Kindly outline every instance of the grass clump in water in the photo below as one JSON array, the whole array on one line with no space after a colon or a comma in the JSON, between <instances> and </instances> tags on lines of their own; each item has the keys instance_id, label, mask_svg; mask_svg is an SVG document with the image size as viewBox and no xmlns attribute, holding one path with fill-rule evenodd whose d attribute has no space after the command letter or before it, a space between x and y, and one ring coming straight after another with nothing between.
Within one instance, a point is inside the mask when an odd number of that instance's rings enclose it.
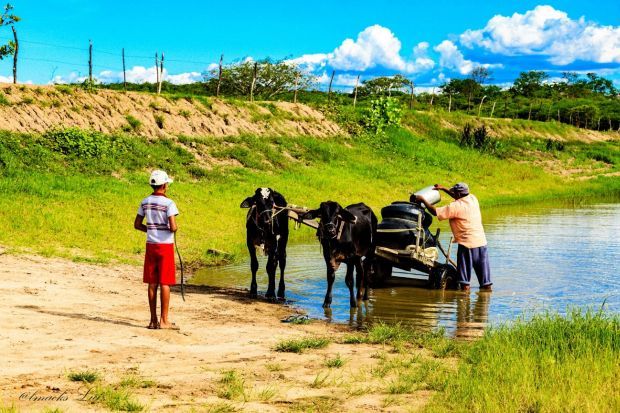
<instances>
[{"instance_id":1,"label":"grass clump in water","mask_svg":"<svg viewBox=\"0 0 620 413\"><path fill-rule=\"evenodd\" d=\"M466 351L457 373L448 378L444 391L434 398L427 410L433 412L449 410L467 412L534 411L550 412L561 411L581 411L598 412L617 411L620 404L620 390L618 379L620 372L620 316L575 310L566 316L554 314L537 315L530 320L519 320L515 324L490 330Z\"/></svg>"},{"instance_id":2,"label":"grass clump in water","mask_svg":"<svg viewBox=\"0 0 620 413\"><path fill-rule=\"evenodd\" d=\"M286 340L279 343L275 346L275 351L282 352L286 352L301 353L307 349L318 349L326 347L330 342L327 338L312 337L307 338Z\"/></svg>"}]
</instances>

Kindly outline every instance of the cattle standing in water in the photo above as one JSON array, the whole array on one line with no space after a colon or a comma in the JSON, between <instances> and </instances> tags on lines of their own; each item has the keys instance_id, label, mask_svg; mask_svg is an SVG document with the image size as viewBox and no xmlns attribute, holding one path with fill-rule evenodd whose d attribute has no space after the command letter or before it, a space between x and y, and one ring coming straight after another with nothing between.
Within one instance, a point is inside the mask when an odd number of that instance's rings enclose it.
<instances>
[{"instance_id":1,"label":"cattle standing in water","mask_svg":"<svg viewBox=\"0 0 620 413\"><path fill-rule=\"evenodd\" d=\"M347 263L347 271L345 281L350 293L350 307L357 307L357 302L353 294L353 267L356 271L357 299L361 298L361 288L364 288L363 300L368 300L368 281L362 265L362 257L369 257L373 252L373 242L377 226L377 218L371 209L363 203L353 204L343 209L338 203L332 201L322 202L319 209L310 211L304 215L304 219L320 218L320 223L317 232L322 248L327 268L327 290L323 305L324 308L329 308L332 301L332 289L335 278L335 273L342 262Z\"/></svg>"},{"instance_id":2,"label":"cattle standing in water","mask_svg":"<svg viewBox=\"0 0 620 413\"><path fill-rule=\"evenodd\" d=\"M277 297L281 299L285 297L284 271L286 264L286 248L289 234L287 213L282 209L288 205L285 198L277 192L269 188L257 188L254 195L245 199L241 204L241 208L249 208L246 225L247 231L247 246L250 254L252 278L250 292L251 297L255 298L257 294L257 288L256 275L259 265L255 248L260 247L268 257L266 270L268 275L268 286L266 297L275 299L275 275L278 264L280 268L280 277Z\"/></svg>"}]
</instances>

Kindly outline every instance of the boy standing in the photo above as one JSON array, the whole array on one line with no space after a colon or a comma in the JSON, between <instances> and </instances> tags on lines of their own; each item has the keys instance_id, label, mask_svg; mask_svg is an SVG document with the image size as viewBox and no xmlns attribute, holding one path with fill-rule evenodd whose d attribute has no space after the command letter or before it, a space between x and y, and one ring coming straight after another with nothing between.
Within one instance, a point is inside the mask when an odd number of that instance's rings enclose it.
<instances>
[{"instance_id":1,"label":"boy standing","mask_svg":"<svg viewBox=\"0 0 620 413\"><path fill-rule=\"evenodd\" d=\"M170 295L170 285L176 285L174 251L174 234L177 230L176 217L179 213L176 204L165 195L169 185L173 180L169 178L166 172L159 170L154 170L151 175L149 182L154 192L143 200L140 205L134 223L134 228L147 234L146 250L143 275L143 282L148 284L148 297L150 309L150 320L149 329L179 329L174 323L170 322L168 315ZM157 312L157 289L161 285L161 317L158 321ZM146 225L143 223L146 217Z\"/></svg>"}]
</instances>

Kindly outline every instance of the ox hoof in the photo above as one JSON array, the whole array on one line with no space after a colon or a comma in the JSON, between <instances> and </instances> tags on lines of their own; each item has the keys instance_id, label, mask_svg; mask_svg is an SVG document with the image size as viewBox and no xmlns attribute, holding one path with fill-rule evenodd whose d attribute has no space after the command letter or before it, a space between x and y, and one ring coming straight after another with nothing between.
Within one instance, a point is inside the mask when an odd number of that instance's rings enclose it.
<instances>
[{"instance_id":1,"label":"ox hoof","mask_svg":"<svg viewBox=\"0 0 620 413\"><path fill-rule=\"evenodd\" d=\"M255 292L250 292L249 295L250 298L255 299L257 298L257 293Z\"/></svg>"}]
</instances>

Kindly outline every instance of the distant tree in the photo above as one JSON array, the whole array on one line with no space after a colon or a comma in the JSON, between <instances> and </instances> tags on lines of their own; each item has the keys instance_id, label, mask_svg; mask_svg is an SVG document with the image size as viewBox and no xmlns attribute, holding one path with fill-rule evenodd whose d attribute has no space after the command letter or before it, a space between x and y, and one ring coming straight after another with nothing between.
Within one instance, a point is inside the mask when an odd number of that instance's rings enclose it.
<instances>
[{"instance_id":1,"label":"distant tree","mask_svg":"<svg viewBox=\"0 0 620 413\"><path fill-rule=\"evenodd\" d=\"M268 59L257 62L258 66L256 81L254 88L254 95L266 99L271 99L280 94L291 91L295 88L306 89L312 82L313 78L295 65L283 61L275 62ZM254 76L254 67L255 61L247 61L233 64L223 67L222 72L222 79L221 92L225 95L240 95L245 96L249 95ZM210 83L216 82L218 74L219 68L205 75L205 79L208 88Z\"/></svg>"},{"instance_id":2,"label":"distant tree","mask_svg":"<svg viewBox=\"0 0 620 413\"><path fill-rule=\"evenodd\" d=\"M473 69L468 77L479 85L483 85L492 79L492 72L487 68L482 66L478 66Z\"/></svg>"},{"instance_id":3,"label":"distant tree","mask_svg":"<svg viewBox=\"0 0 620 413\"><path fill-rule=\"evenodd\" d=\"M540 93L543 89L544 81L548 79L549 75L545 72L541 71L529 71L527 72L521 72L520 74L514 82L511 89L514 94L529 97L533 97Z\"/></svg>"},{"instance_id":4,"label":"distant tree","mask_svg":"<svg viewBox=\"0 0 620 413\"><path fill-rule=\"evenodd\" d=\"M4 10L0 16L0 27L10 26L12 30L14 39L9 41L5 44L0 46L0 60L2 60L8 56L14 56L13 72L14 84L16 81L16 69L18 48L17 33L14 25L22 19L18 15L12 14L13 10L13 6L8 3L4 6Z\"/></svg>"},{"instance_id":5,"label":"distant tree","mask_svg":"<svg viewBox=\"0 0 620 413\"><path fill-rule=\"evenodd\" d=\"M599 94L607 96L613 96L618 93L617 89L613 86L613 82L610 80L600 76L594 73L587 73L587 84L589 88L592 93Z\"/></svg>"},{"instance_id":6,"label":"distant tree","mask_svg":"<svg viewBox=\"0 0 620 413\"><path fill-rule=\"evenodd\" d=\"M358 96L381 95L391 95L392 92L402 92L404 88L411 87L412 81L399 74L392 76L384 76L366 80L363 81L361 86L358 89Z\"/></svg>"}]
</instances>

